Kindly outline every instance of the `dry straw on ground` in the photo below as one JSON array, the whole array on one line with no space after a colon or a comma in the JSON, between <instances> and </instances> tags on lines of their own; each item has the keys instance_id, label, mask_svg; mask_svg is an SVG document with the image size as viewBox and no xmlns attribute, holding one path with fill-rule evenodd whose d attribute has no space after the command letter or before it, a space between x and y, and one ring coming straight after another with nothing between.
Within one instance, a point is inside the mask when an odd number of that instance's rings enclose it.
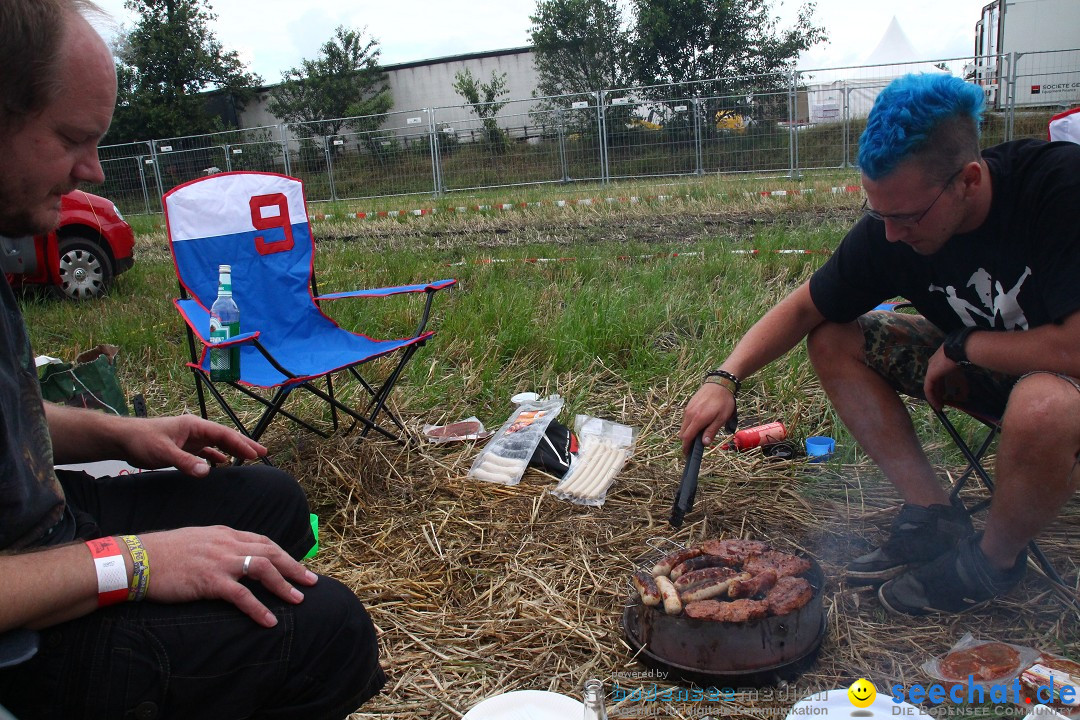
<instances>
[{"instance_id":1,"label":"dry straw on ground","mask_svg":"<svg viewBox=\"0 0 1080 720\"><path fill-rule=\"evenodd\" d=\"M322 521L321 549L313 568L347 583L366 604L378 630L389 685L354 718L459 718L482 699L516 689L552 690L579 698L584 680L595 677L627 690L652 686L622 638L620 620L632 568L668 541L686 544L717 537L758 538L817 557L826 575L827 634L814 667L773 696L745 694L726 704L609 702L610 717L715 717L776 718L799 697L867 677L880 688L932 681L919 665L945 652L966 633L1080 657L1079 614L1034 571L1009 596L978 611L954 617L898 618L886 615L872 592L843 584L843 565L881 540L900 501L871 463L811 465L801 460L769 462L757 451L741 454L707 451L696 506L677 534L667 522L683 464L675 439L683 405L696 387L696 372L637 393L599 364L571 378L555 378L539 391L589 387L596 414L640 429L639 443L601 508L579 508L549 494L556 481L531 469L515 488L486 484L465 477L478 447L393 443L343 434L326 441L279 423L268 441L278 463L298 477ZM489 247L532 242L580 247L621 238L691 244L721 228L735 240L771 212L753 199L742 204L688 203L660 217L654 207L509 213L492 216L437 218L432 222L327 223L314 226L321 242L360 240L374 251L426 248L474 257ZM460 370L461 400L436 417L406 405L398 408L415 435L423 423L451 422L476 414L492 429L501 425L500 409L469 406L479 393L465 363ZM1074 500L1042 538L1042 545L1075 592L1077 566L1073 551L1080 521ZM785 423L807 430L822 417L826 402L812 377L799 377L800 400L783 409ZM806 224L839 203L852 215L858 199L819 197L812 203L793 201L786 216L773 213L770 222ZM773 411L751 386L740 408L745 421L770 419ZM504 372L526 377L527 359L518 359ZM934 458L949 456L932 447Z\"/></svg>"},{"instance_id":2,"label":"dry straw on ground","mask_svg":"<svg viewBox=\"0 0 1080 720\"><path fill-rule=\"evenodd\" d=\"M919 665L949 649L965 632L1078 657L1077 610L1063 602L1035 571L1007 598L975 612L953 617L897 618L884 613L872 592L847 586L841 581L844 562L879 541L899 501L870 464L811 465L801 461L769 462L757 450L741 455L712 450L706 454L696 508L677 534L666 523L682 466L674 440L686 386L641 398L615 386L605 405L623 409L610 419L647 429L634 457L621 472L602 509L575 507L548 494L555 481L531 469L516 488L485 484L466 477L476 446L399 445L344 435L322 442L287 431L274 439L286 467L302 480L323 523L322 548L314 567L347 583L365 602L378 628L389 684L355 718L458 718L485 697L512 690L545 689L579 697L585 678L597 677L628 690L652 685L622 639L620 620L630 570L644 558L654 557L656 539L690 543L713 537L761 537L784 549L802 550L820 560L826 575L827 634L815 665L788 687L724 704L608 702L611 717L629 717L650 710L671 718L701 717L702 712L750 718L775 717L777 710L816 690L846 686L861 676L881 687L932 682ZM1046 534L1042 545L1070 583L1077 580L1073 552L1078 517L1073 503Z\"/></svg>"}]
</instances>

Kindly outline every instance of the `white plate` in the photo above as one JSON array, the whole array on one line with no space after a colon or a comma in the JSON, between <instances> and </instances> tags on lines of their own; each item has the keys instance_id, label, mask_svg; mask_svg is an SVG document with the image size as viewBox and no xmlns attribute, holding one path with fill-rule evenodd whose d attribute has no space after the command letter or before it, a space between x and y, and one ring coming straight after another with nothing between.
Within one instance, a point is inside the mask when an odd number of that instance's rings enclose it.
<instances>
[{"instance_id":1,"label":"white plate","mask_svg":"<svg viewBox=\"0 0 1080 720\"><path fill-rule=\"evenodd\" d=\"M584 707L581 702L565 695L547 691L523 690L509 692L486 699L475 706L464 716L463 720L565 720L582 717Z\"/></svg>"}]
</instances>

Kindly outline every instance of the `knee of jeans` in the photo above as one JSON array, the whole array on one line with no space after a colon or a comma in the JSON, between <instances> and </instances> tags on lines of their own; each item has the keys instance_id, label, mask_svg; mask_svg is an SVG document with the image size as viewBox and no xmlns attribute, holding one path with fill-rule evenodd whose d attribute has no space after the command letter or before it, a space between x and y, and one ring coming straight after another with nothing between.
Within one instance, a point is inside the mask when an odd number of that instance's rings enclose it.
<instances>
[{"instance_id":1,"label":"knee of jeans","mask_svg":"<svg viewBox=\"0 0 1080 720\"><path fill-rule=\"evenodd\" d=\"M304 589L306 599L296 607L297 642L306 642L305 653L313 659L322 654L329 667L335 667L354 654L358 657L378 657L378 647L375 628L360 599L346 586L332 578L320 576L315 586Z\"/></svg>"},{"instance_id":2,"label":"knee of jeans","mask_svg":"<svg viewBox=\"0 0 1080 720\"><path fill-rule=\"evenodd\" d=\"M244 484L258 488L258 495L272 499L282 508L291 507L294 503L306 508L307 502L306 495L295 478L288 473L278 468L262 464L234 466L220 469L227 475L225 481L240 484Z\"/></svg>"},{"instance_id":3,"label":"knee of jeans","mask_svg":"<svg viewBox=\"0 0 1080 720\"><path fill-rule=\"evenodd\" d=\"M320 687L325 700L353 698L367 687L365 697L378 691L385 679L379 663L379 651L376 630L361 601L344 585L330 578L321 575L315 587L305 589L305 601L293 608L296 627L293 658L295 670Z\"/></svg>"}]
</instances>

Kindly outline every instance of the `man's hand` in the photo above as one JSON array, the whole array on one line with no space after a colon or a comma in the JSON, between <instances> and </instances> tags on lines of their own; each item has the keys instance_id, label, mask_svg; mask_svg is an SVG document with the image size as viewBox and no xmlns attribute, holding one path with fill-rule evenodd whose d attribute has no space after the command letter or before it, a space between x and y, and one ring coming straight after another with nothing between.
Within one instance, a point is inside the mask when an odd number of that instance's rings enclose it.
<instances>
[{"instance_id":1,"label":"man's hand","mask_svg":"<svg viewBox=\"0 0 1080 720\"><path fill-rule=\"evenodd\" d=\"M685 409L682 425L679 432L684 456L689 456L696 436L704 431L703 440L704 445L710 445L721 428L729 419L736 410L735 399L729 390L719 384L711 383L704 383L690 400Z\"/></svg>"},{"instance_id":2,"label":"man's hand","mask_svg":"<svg viewBox=\"0 0 1080 720\"><path fill-rule=\"evenodd\" d=\"M201 477L208 474L211 463L227 463L230 456L250 461L267 453L265 447L239 432L189 414L171 417L127 420L124 427L125 433L119 441L122 446L124 458L134 466L144 469L157 469L172 466L192 476Z\"/></svg>"},{"instance_id":3,"label":"man's hand","mask_svg":"<svg viewBox=\"0 0 1080 720\"><path fill-rule=\"evenodd\" d=\"M924 380L924 395L927 401L934 409L939 410L943 408L946 401L953 402L965 399L967 395L967 384L961 367L956 363L945 356L943 347L939 347L930 358Z\"/></svg>"},{"instance_id":4,"label":"man's hand","mask_svg":"<svg viewBox=\"0 0 1080 720\"><path fill-rule=\"evenodd\" d=\"M149 600L166 603L188 602L203 599L221 599L233 604L263 627L274 627L278 621L265 605L242 583L244 560L250 555L247 577L262 584L276 596L289 603L299 604L305 596L294 585L313 586L318 577L266 537L221 526L188 528L140 535L150 562L151 574L147 596Z\"/></svg>"}]
</instances>

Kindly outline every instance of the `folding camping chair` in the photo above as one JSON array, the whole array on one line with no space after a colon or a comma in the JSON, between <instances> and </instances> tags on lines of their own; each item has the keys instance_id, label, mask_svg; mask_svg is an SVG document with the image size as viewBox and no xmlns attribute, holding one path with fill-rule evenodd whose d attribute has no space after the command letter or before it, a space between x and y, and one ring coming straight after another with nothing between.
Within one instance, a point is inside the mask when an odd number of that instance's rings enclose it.
<instances>
[{"instance_id":1,"label":"folding camping chair","mask_svg":"<svg viewBox=\"0 0 1080 720\"><path fill-rule=\"evenodd\" d=\"M297 390L304 390L329 404L335 431L340 410L362 426L362 436L374 431L395 441L400 437L385 425L385 417L403 434L405 426L387 406L387 400L408 361L434 333L426 329L435 292L454 285L456 280L319 295L314 274L314 244L308 221L302 183L296 179L272 173L231 172L212 175L176 187L163 196L170 245L178 275L181 297L174 302L187 325L192 368L202 416L207 417L205 389L243 433L257 441L279 414L324 437L330 435L285 409L286 400ZM383 297L404 293L424 293L426 298L416 332L405 338L381 340L343 329L320 310L321 301ZM231 264L233 296L240 310L242 334L226 343L240 346L240 377L224 384L210 379L210 308L217 295L218 267ZM331 375L344 370L357 380L369 399L364 410L353 409L336 397ZM263 411L249 429L223 393L223 384L258 402ZM368 382L358 369L371 360L398 353L396 362L380 382ZM316 386L316 381L325 381L325 389Z\"/></svg>"}]
</instances>

